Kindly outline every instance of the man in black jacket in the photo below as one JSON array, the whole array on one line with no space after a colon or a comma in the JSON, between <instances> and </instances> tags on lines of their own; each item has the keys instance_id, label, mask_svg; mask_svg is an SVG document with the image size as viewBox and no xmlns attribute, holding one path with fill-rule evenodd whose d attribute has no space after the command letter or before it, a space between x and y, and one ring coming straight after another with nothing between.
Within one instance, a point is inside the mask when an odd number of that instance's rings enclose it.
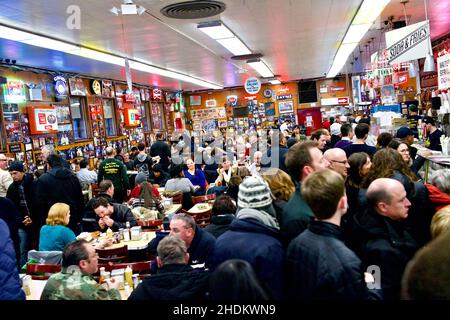
<instances>
[{"instance_id":1,"label":"man in black jacket","mask_svg":"<svg viewBox=\"0 0 450 320\"><path fill-rule=\"evenodd\" d=\"M148 180L157 188L161 187L165 187L166 182L170 179L170 175L168 173L163 171L161 164L157 163L158 164L153 165L152 170L150 173Z\"/></svg>"},{"instance_id":2,"label":"man in black jacket","mask_svg":"<svg viewBox=\"0 0 450 320\"><path fill-rule=\"evenodd\" d=\"M162 133L157 133L156 135L157 141L152 144L150 150L150 156L153 157L159 156L160 158L159 164L160 163L162 167L162 169L166 172L168 172L168 168L170 163L171 153L169 145L165 142L164 141Z\"/></svg>"},{"instance_id":3,"label":"man in black jacket","mask_svg":"<svg viewBox=\"0 0 450 320\"><path fill-rule=\"evenodd\" d=\"M89 200L86 204L84 209L84 213L82 221L82 232L92 232L98 229L98 219L93 208L92 207L94 203L98 198L102 197L108 200L109 204L119 204L113 197L114 193L114 186L111 180L102 180L99 185L99 192L96 197Z\"/></svg>"},{"instance_id":4,"label":"man in black jacket","mask_svg":"<svg viewBox=\"0 0 450 320\"><path fill-rule=\"evenodd\" d=\"M57 202L65 203L70 206L70 220L68 225L76 234L78 225L83 217L84 199L81 186L79 180L73 172L63 166L63 161L60 156L52 154L47 159L47 163L49 170L38 179L36 186L36 193L35 197L36 209L36 213L35 226L40 229L45 223L50 207Z\"/></svg>"},{"instance_id":5,"label":"man in black jacket","mask_svg":"<svg viewBox=\"0 0 450 320\"><path fill-rule=\"evenodd\" d=\"M35 189L35 184L33 176L30 174L25 174L23 164L18 161L13 161L9 167L9 171L13 179L13 183L9 186L6 197L12 201L20 212L20 223L18 231L18 234L20 238L20 265L23 266L27 260L27 254L31 247L30 247L32 240L39 240L34 236L40 231L33 227L33 222L34 218L33 211L33 201Z\"/></svg>"},{"instance_id":6,"label":"man in black jacket","mask_svg":"<svg viewBox=\"0 0 450 320\"><path fill-rule=\"evenodd\" d=\"M189 260L189 254L187 251L186 244L179 237L173 236L167 236L161 240L157 248L158 255L157 258L158 270L156 274L145 278L141 284L130 295L129 300L194 300L198 301L205 298L208 285L209 272L201 271L197 271L187 264Z\"/></svg>"},{"instance_id":7,"label":"man in black jacket","mask_svg":"<svg viewBox=\"0 0 450 320\"><path fill-rule=\"evenodd\" d=\"M418 244L407 230L406 226L403 222L408 216L409 208L411 204L407 197L407 194L402 184L397 180L385 178L380 178L373 181L369 186L366 196L368 205L368 209L364 212L356 214L354 218L358 227L355 233L360 235L361 253L361 257L364 267L375 266L379 268L381 279L381 287L383 294L383 298L387 300L398 300L400 296L401 279L406 265L413 256L418 248Z\"/></svg>"},{"instance_id":8,"label":"man in black jacket","mask_svg":"<svg viewBox=\"0 0 450 320\"><path fill-rule=\"evenodd\" d=\"M130 208L126 205L120 204L111 204L106 198L100 197L94 201L92 207L96 214L98 219L97 224L97 230L104 232L110 227L113 231L117 231L121 228L126 228L126 222L130 222L130 227L136 226L137 224L135 219L132 213Z\"/></svg>"},{"instance_id":9,"label":"man in black jacket","mask_svg":"<svg viewBox=\"0 0 450 320\"><path fill-rule=\"evenodd\" d=\"M361 267L361 260L344 244L342 230L340 226L341 219L347 210L347 199L345 193L344 179L338 173L328 170L313 173L306 178L302 185L301 193L306 202L311 208L316 219L310 223L309 228L295 238L289 245L287 254L288 278L288 297L297 300L309 299L316 300L360 300L369 299L370 295L364 280L364 273Z\"/></svg>"},{"instance_id":10,"label":"man in black jacket","mask_svg":"<svg viewBox=\"0 0 450 320\"><path fill-rule=\"evenodd\" d=\"M198 227L193 217L186 214L177 214L170 220L170 235L177 235L184 241L187 247L187 251L190 255L189 260L189 264L202 264L206 262L214 249L216 239L209 233Z\"/></svg>"}]
</instances>

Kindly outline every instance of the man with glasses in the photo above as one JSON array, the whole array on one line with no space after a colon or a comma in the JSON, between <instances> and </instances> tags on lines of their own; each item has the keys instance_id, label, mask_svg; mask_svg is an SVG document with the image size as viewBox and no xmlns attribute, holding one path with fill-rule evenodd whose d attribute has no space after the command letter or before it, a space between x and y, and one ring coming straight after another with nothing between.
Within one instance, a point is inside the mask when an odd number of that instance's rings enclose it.
<instances>
[{"instance_id":1,"label":"man with glasses","mask_svg":"<svg viewBox=\"0 0 450 320\"><path fill-rule=\"evenodd\" d=\"M8 161L7 157L3 154L0 154L0 197L5 197L7 193L8 187L12 184L13 180L7 169L8 165Z\"/></svg>"},{"instance_id":2,"label":"man with glasses","mask_svg":"<svg viewBox=\"0 0 450 320\"><path fill-rule=\"evenodd\" d=\"M118 289L120 283L113 278L109 279L105 279L105 284L99 285L92 276L98 269L98 257L93 246L84 240L76 240L66 246L63 252L62 265L62 271L53 275L48 279L41 296L41 300L120 300L121 297Z\"/></svg>"},{"instance_id":3,"label":"man with glasses","mask_svg":"<svg viewBox=\"0 0 450 320\"><path fill-rule=\"evenodd\" d=\"M329 169L330 169L336 172L341 175L344 179L347 177L347 171L350 167L350 166L347 159L345 151L342 150L344 149L337 148L333 148L328 150L324 153L324 157L328 160L330 164Z\"/></svg>"}]
</instances>

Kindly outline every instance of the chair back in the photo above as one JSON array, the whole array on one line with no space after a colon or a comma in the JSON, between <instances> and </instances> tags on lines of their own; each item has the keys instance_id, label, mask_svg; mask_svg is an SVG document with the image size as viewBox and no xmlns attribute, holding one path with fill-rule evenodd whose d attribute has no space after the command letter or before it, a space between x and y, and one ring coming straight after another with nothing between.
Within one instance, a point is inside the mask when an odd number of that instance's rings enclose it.
<instances>
[{"instance_id":1,"label":"chair back","mask_svg":"<svg viewBox=\"0 0 450 320\"><path fill-rule=\"evenodd\" d=\"M196 223L199 227L203 228L210 224L211 222L212 209L207 210L207 211L196 213L190 212L187 210L181 209L180 212L181 213L187 214L193 217Z\"/></svg>"},{"instance_id":2,"label":"chair back","mask_svg":"<svg viewBox=\"0 0 450 320\"><path fill-rule=\"evenodd\" d=\"M31 275L32 279L35 280L47 280L51 275L52 274L57 273L61 271L61 265L59 264L37 264L27 263L26 266L26 274Z\"/></svg>"},{"instance_id":3,"label":"chair back","mask_svg":"<svg viewBox=\"0 0 450 320\"><path fill-rule=\"evenodd\" d=\"M154 231L162 229L163 224L163 220L143 220L139 219L138 221L137 219L137 225L141 227L143 231Z\"/></svg>"},{"instance_id":4,"label":"chair back","mask_svg":"<svg viewBox=\"0 0 450 320\"><path fill-rule=\"evenodd\" d=\"M97 183L92 183L91 186L92 194L92 198L98 197L97 196L99 193L99 187Z\"/></svg>"},{"instance_id":5,"label":"chair back","mask_svg":"<svg viewBox=\"0 0 450 320\"><path fill-rule=\"evenodd\" d=\"M127 245L124 245L124 246L116 248L108 249L96 249L96 253L98 254L98 263L102 264L109 263L117 263L121 262L125 263L128 262L128 249Z\"/></svg>"},{"instance_id":6,"label":"chair back","mask_svg":"<svg viewBox=\"0 0 450 320\"><path fill-rule=\"evenodd\" d=\"M135 273L139 274L139 277L142 278L146 276L151 274L151 270L152 264L155 262L151 261L139 261L141 262L126 263L114 264L110 263L108 264L108 268L105 268L105 270L110 271L118 269L125 269L129 265L135 275Z\"/></svg>"},{"instance_id":7,"label":"chair back","mask_svg":"<svg viewBox=\"0 0 450 320\"><path fill-rule=\"evenodd\" d=\"M197 196L193 196L192 199L194 205L198 203L202 203L207 202L212 204L216 198L216 194L209 194L207 195Z\"/></svg>"}]
</instances>

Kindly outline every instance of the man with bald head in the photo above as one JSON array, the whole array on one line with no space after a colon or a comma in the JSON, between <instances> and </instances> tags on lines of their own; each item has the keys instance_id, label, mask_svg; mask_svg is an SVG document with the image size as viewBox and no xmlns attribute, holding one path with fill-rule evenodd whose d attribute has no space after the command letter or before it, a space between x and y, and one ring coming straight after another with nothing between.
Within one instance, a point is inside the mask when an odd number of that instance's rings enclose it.
<instances>
[{"instance_id":1,"label":"man with bald head","mask_svg":"<svg viewBox=\"0 0 450 320\"><path fill-rule=\"evenodd\" d=\"M348 164L346 153L342 149L338 148L331 148L333 149L329 149L324 153L324 157L330 164L329 169L330 169L336 172L341 175L344 179L347 177L347 171L350 167L349 162Z\"/></svg>"},{"instance_id":2,"label":"man with bald head","mask_svg":"<svg viewBox=\"0 0 450 320\"><path fill-rule=\"evenodd\" d=\"M98 183L105 179L112 180L114 187L114 194L113 198L118 202L121 203L124 201L125 195L130 195L130 187L129 180L127 174L127 170L125 166L121 161L114 158L114 149L111 147L106 147L106 156L105 160L101 162L98 172Z\"/></svg>"},{"instance_id":3,"label":"man with bald head","mask_svg":"<svg viewBox=\"0 0 450 320\"><path fill-rule=\"evenodd\" d=\"M397 180L386 178L380 178L375 180L370 184L366 194L368 207L366 211L361 213L356 214L355 218L361 237L359 242L361 251L359 253L365 267L379 268L379 276L375 275L375 280L379 279L384 299L391 300L399 299L400 295L400 288L402 275L406 265L418 248L417 243L409 233L403 222L408 216L408 211L411 205L410 201L406 198L406 192L402 184Z\"/></svg>"}]
</instances>

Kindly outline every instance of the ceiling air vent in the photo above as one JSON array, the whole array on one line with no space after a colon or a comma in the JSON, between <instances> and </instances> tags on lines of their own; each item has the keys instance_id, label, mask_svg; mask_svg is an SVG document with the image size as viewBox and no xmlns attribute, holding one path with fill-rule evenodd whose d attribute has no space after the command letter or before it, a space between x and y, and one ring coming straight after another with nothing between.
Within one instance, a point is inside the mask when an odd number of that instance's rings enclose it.
<instances>
[{"instance_id":1,"label":"ceiling air vent","mask_svg":"<svg viewBox=\"0 0 450 320\"><path fill-rule=\"evenodd\" d=\"M217 15L221 13L226 9L226 5L222 2L209 0L200 0L198 1L191 1L176 3L165 7L161 9L161 13L165 16L170 18L181 19L194 19L211 17Z\"/></svg>"}]
</instances>

